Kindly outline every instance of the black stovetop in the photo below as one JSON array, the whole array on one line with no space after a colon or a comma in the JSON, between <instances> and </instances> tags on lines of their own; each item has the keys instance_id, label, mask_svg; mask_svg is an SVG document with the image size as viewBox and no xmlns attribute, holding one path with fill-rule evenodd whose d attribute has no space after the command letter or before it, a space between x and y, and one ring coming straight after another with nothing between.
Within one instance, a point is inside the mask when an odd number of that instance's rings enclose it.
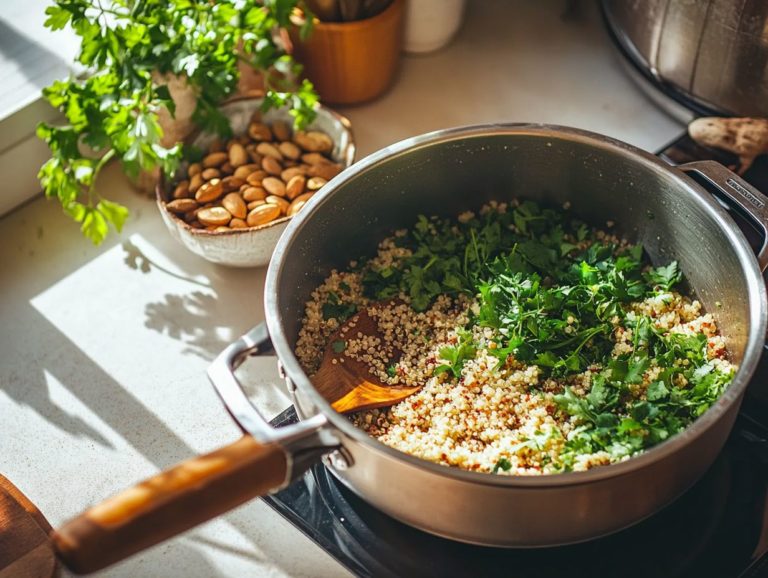
<instances>
[{"instance_id":1,"label":"black stovetop","mask_svg":"<svg viewBox=\"0 0 768 578\"><path fill-rule=\"evenodd\" d=\"M474 576L599 578L605 577L768 577L768 560L761 557L768 549L768 353L767 349L745 398L739 418L722 454L698 483L674 503L648 519L620 533L578 545L531 550L490 548L463 544L424 533L391 518L371 506L340 484L324 466L318 464L286 489L263 499L356 576L389 577L431 576L443 578ZM674 163L713 157L729 165L734 159L695 145L685 135L658 154ZM768 192L768 159L763 158L744 176L757 187ZM297 420L292 406L272 421L277 427Z\"/></svg>"}]
</instances>

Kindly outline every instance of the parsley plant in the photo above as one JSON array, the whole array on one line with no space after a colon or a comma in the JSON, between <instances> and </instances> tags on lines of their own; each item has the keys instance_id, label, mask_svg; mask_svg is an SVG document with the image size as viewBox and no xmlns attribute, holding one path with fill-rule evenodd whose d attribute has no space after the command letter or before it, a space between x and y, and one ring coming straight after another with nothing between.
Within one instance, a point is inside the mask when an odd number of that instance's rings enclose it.
<instances>
[{"instance_id":1,"label":"parsley plant","mask_svg":"<svg viewBox=\"0 0 768 578\"><path fill-rule=\"evenodd\" d=\"M102 197L94 187L99 172L110 159L119 158L126 172L134 177L142 170L160 169L172 175L181 157L183 149L178 143L168 148L161 145L162 131L158 121L158 111L165 107L173 116L174 106L166 86L157 82L157 73L183 76L198 95L193 120L202 129L228 135L229 124L217 106L235 92L239 76L237 62L244 61L263 72L265 87L264 108L288 106L299 127L312 120L317 97L309 81L297 82L300 68L279 40L281 31L290 25L291 11L298 7L306 10L303 0L58 0L47 10L46 27L56 31L70 25L81 39L78 61L90 71L86 77L57 81L42 91L47 100L67 118L64 127L40 123L37 135L49 145L51 157L40 170L39 177L46 197L58 197L66 213L81 225L82 233L97 245L106 237L110 223L119 232L129 214L125 207Z\"/></svg>"}]
</instances>

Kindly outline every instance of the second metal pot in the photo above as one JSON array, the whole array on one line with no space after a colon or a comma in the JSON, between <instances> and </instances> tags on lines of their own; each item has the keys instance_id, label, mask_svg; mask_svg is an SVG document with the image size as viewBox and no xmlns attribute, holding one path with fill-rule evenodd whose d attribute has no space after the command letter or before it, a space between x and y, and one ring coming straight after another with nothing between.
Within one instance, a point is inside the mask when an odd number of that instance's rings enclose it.
<instances>
[{"instance_id":1,"label":"second metal pot","mask_svg":"<svg viewBox=\"0 0 768 578\"><path fill-rule=\"evenodd\" d=\"M768 4L762 0L701 0L695 1L661 0L630 1L624 0L602 0L601 4L607 25L622 51L649 78L700 114L717 114L768 117L768 81L765 76L768 65L768 46L765 29L768 24Z\"/></svg>"}]
</instances>

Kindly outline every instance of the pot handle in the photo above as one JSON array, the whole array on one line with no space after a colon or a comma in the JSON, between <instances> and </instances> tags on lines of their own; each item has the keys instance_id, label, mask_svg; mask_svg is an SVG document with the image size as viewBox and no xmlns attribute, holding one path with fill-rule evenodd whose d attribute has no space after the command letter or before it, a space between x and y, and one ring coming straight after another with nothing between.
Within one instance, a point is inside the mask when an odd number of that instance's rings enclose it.
<instances>
[{"instance_id":1,"label":"pot handle","mask_svg":"<svg viewBox=\"0 0 768 578\"><path fill-rule=\"evenodd\" d=\"M768 197L739 176L716 161L706 160L687 163L678 166L679 169L696 180L724 202L737 210L759 228L763 236L763 243L757 255L757 261L762 272L768 268Z\"/></svg>"},{"instance_id":2,"label":"pot handle","mask_svg":"<svg viewBox=\"0 0 768 578\"><path fill-rule=\"evenodd\" d=\"M248 399L233 371L248 357L272 350L265 325L259 325L226 348L209 367L208 375L231 414L246 434L239 440L206 455L193 458L142 482L89 509L51 534L54 549L67 567L77 573L95 572L215 517L251 499L285 487L323 455L339 448L340 444L322 413L287 427L272 428Z\"/></svg>"},{"instance_id":3,"label":"pot handle","mask_svg":"<svg viewBox=\"0 0 768 578\"><path fill-rule=\"evenodd\" d=\"M262 443L278 443L288 451L292 458L292 470L288 478L293 479L305 470L304 457L306 453L314 454L309 461L314 462L317 456L340 448L340 444L324 414L318 414L295 424L279 428L273 428L250 401L234 372L248 357L268 354L273 352L266 325L262 323L252 329L222 351L209 367L206 373L228 411L244 433L249 434Z\"/></svg>"},{"instance_id":4,"label":"pot handle","mask_svg":"<svg viewBox=\"0 0 768 578\"><path fill-rule=\"evenodd\" d=\"M65 524L51 534L53 547L61 561L72 571L79 574L95 572L224 513L283 484L289 467L289 459L285 451L277 444L261 445L251 437L246 435L236 442L203 456L195 457L123 491L88 510Z\"/></svg>"}]
</instances>

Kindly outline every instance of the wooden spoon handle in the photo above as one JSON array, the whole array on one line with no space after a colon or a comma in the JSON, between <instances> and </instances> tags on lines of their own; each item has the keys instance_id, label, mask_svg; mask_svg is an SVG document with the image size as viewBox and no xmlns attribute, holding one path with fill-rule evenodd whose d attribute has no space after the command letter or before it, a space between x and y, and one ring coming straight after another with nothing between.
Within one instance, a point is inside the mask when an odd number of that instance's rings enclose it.
<instances>
[{"instance_id":1,"label":"wooden spoon handle","mask_svg":"<svg viewBox=\"0 0 768 578\"><path fill-rule=\"evenodd\" d=\"M77 573L94 572L217 516L251 499L279 487L285 482L288 467L287 456L280 446L274 444L262 445L247 435L232 444L205 455L188 460L108 499L68 522L51 536L57 554L68 568Z\"/></svg>"}]
</instances>

